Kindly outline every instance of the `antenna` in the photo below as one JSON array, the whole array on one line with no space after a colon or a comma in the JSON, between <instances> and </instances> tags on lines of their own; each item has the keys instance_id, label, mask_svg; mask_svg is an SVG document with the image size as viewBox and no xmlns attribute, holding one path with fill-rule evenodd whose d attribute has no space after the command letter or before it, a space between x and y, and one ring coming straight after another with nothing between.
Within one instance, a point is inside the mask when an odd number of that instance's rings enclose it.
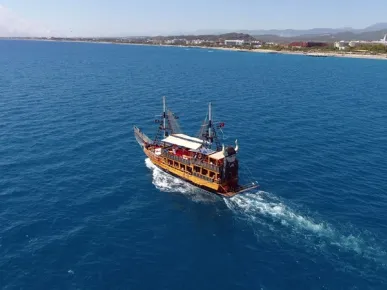
<instances>
[{"instance_id":1,"label":"antenna","mask_svg":"<svg viewBox=\"0 0 387 290\"><path fill-rule=\"evenodd\" d=\"M208 117L209 115L208 126L208 135L210 143L212 143L212 114L211 101L209 104L209 110Z\"/></svg>"},{"instance_id":2,"label":"antenna","mask_svg":"<svg viewBox=\"0 0 387 290\"><path fill-rule=\"evenodd\" d=\"M166 136L166 99L164 95L163 97L163 121L164 139Z\"/></svg>"}]
</instances>

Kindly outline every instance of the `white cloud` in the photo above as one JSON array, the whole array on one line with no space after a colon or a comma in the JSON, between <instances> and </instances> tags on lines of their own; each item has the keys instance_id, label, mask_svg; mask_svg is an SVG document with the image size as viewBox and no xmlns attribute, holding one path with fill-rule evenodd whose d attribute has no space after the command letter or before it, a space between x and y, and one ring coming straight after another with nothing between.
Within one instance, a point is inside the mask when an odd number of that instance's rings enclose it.
<instances>
[{"instance_id":1,"label":"white cloud","mask_svg":"<svg viewBox=\"0 0 387 290\"><path fill-rule=\"evenodd\" d=\"M0 37L21 37L44 36L51 36L52 32L42 26L27 20L20 17L11 10L4 6L0 4Z\"/></svg>"}]
</instances>

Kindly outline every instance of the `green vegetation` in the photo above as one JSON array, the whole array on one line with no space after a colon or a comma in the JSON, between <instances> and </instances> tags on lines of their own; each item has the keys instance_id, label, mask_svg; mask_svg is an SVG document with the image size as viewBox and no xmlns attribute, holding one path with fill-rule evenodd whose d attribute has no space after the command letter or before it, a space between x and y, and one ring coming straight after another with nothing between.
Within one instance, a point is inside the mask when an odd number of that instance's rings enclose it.
<instances>
[{"instance_id":1,"label":"green vegetation","mask_svg":"<svg viewBox=\"0 0 387 290\"><path fill-rule=\"evenodd\" d=\"M361 44L355 47L351 47L347 50L350 51L354 52L359 51L363 52L380 53L387 53L387 46L383 44Z\"/></svg>"}]
</instances>

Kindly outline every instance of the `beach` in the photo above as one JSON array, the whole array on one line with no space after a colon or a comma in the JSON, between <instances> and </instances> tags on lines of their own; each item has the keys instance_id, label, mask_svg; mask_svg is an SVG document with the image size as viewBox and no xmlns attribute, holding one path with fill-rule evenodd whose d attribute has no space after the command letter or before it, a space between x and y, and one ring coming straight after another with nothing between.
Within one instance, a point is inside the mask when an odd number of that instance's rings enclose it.
<instances>
[{"instance_id":1,"label":"beach","mask_svg":"<svg viewBox=\"0 0 387 290\"><path fill-rule=\"evenodd\" d=\"M232 48L224 47L211 47L211 49L226 50L230 51L251 52L260 53L281 54L285 54L302 55L316 57L334 57L351 58L355 58L374 59L387 60L387 54L371 55L373 54L365 54L346 52L304 52L300 51L282 50L280 51L268 49L245 49ZM208 49L210 47L200 47Z\"/></svg>"}]
</instances>

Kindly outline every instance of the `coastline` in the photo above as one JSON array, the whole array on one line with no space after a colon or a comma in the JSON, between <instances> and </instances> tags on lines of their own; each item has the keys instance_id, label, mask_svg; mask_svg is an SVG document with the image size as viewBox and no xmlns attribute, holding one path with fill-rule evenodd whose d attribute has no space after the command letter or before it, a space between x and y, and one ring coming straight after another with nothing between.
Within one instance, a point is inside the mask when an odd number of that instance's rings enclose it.
<instances>
[{"instance_id":1,"label":"coastline","mask_svg":"<svg viewBox=\"0 0 387 290\"><path fill-rule=\"evenodd\" d=\"M148 46L170 47L189 48L196 48L212 50L221 50L239 52L265 53L270 54L277 54L300 55L312 57L328 57L349 58L368 59L387 60L387 54L370 54L364 53L364 54L348 52L335 52L331 51L319 52L309 52L286 50L282 50L262 49L258 48L252 49L248 49L229 47L211 47L203 46L181 45L158 44L136 43L127 43L107 41L94 41L72 40L58 40L42 39L30 38L10 39L4 38L4 40L20 40L37 41L60 42L90 43L97 44L129 45Z\"/></svg>"},{"instance_id":2,"label":"coastline","mask_svg":"<svg viewBox=\"0 0 387 290\"><path fill-rule=\"evenodd\" d=\"M351 58L374 59L387 60L387 54L382 55L362 54L357 53L339 52L304 52L300 51L282 50L281 51L266 49L250 49L252 50L246 49L231 48L223 47L210 47L212 48L204 47L199 48L213 49L233 51L246 52L264 53L277 54L282 54L299 55L315 57L328 57Z\"/></svg>"}]
</instances>

